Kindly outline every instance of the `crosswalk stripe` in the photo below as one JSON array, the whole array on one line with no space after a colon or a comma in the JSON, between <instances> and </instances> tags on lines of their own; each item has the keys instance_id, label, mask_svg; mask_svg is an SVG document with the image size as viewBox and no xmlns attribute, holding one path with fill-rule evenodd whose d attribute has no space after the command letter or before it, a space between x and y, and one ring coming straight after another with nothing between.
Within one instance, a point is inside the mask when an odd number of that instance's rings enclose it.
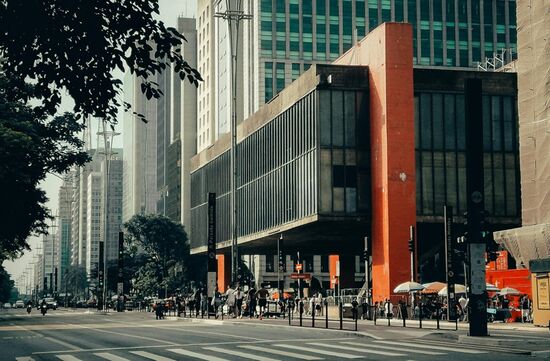
<instances>
[{"instance_id":1,"label":"crosswalk stripe","mask_svg":"<svg viewBox=\"0 0 550 361\"><path fill-rule=\"evenodd\" d=\"M376 344L369 343L361 344L363 343L351 342L340 342L343 344L347 344L355 346L367 347L385 349L396 351L406 352L413 353L429 355L444 355L445 353L440 352L436 352L421 350L413 350L409 348L402 348L394 346L374 345Z\"/></svg>"},{"instance_id":2,"label":"crosswalk stripe","mask_svg":"<svg viewBox=\"0 0 550 361\"><path fill-rule=\"evenodd\" d=\"M102 353L95 353L93 354L99 357L110 361L129 361L128 359L109 353L104 352Z\"/></svg>"},{"instance_id":3,"label":"crosswalk stripe","mask_svg":"<svg viewBox=\"0 0 550 361\"><path fill-rule=\"evenodd\" d=\"M16 361L34 361L33 358L29 357L16 357Z\"/></svg>"},{"instance_id":4,"label":"crosswalk stripe","mask_svg":"<svg viewBox=\"0 0 550 361\"><path fill-rule=\"evenodd\" d=\"M362 356L355 355L337 352L333 352L325 350L316 350L311 348L299 346L288 344L277 344L273 346L292 349L307 352L321 354L327 356L332 356L349 359L361 358Z\"/></svg>"},{"instance_id":5,"label":"crosswalk stripe","mask_svg":"<svg viewBox=\"0 0 550 361\"><path fill-rule=\"evenodd\" d=\"M322 360L322 358L290 352L272 349L271 348L255 346L251 345L241 345L240 348L244 348L256 351L271 353L277 355L295 358L305 360Z\"/></svg>"},{"instance_id":6,"label":"crosswalk stripe","mask_svg":"<svg viewBox=\"0 0 550 361\"><path fill-rule=\"evenodd\" d=\"M466 349L454 348L450 346L438 346L425 344L411 343L406 342L386 341L374 341L375 343L379 343L400 346L404 346L414 348L420 348L436 350L449 351L461 353L474 354L479 354L486 353L485 351L475 350Z\"/></svg>"},{"instance_id":7,"label":"crosswalk stripe","mask_svg":"<svg viewBox=\"0 0 550 361\"><path fill-rule=\"evenodd\" d=\"M205 360L210 361L228 361L226 360L218 357L202 354L187 350L183 349L168 349L168 351L180 354L181 355L188 356L197 359Z\"/></svg>"},{"instance_id":8,"label":"crosswalk stripe","mask_svg":"<svg viewBox=\"0 0 550 361\"><path fill-rule=\"evenodd\" d=\"M231 350L229 350L217 347L203 347L203 349L231 355L236 356L243 358L248 359L259 361L278 361L275 359L261 356L249 354L242 352Z\"/></svg>"},{"instance_id":9,"label":"crosswalk stripe","mask_svg":"<svg viewBox=\"0 0 550 361\"><path fill-rule=\"evenodd\" d=\"M130 351L130 353L152 360L157 361L175 361L175 360L165 357L157 355L144 351Z\"/></svg>"},{"instance_id":10,"label":"crosswalk stripe","mask_svg":"<svg viewBox=\"0 0 550 361\"><path fill-rule=\"evenodd\" d=\"M57 355L55 356L61 360L66 361L81 361L80 359L75 357L76 356L68 355Z\"/></svg>"},{"instance_id":11,"label":"crosswalk stripe","mask_svg":"<svg viewBox=\"0 0 550 361\"><path fill-rule=\"evenodd\" d=\"M405 356L405 354L378 350L371 350L363 348L357 348L346 346L341 345L337 345L318 343L307 343L310 345L325 347L336 349L341 349L349 351L364 353L376 354L386 356L392 356L394 357Z\"/></svg>"}]
</instances>

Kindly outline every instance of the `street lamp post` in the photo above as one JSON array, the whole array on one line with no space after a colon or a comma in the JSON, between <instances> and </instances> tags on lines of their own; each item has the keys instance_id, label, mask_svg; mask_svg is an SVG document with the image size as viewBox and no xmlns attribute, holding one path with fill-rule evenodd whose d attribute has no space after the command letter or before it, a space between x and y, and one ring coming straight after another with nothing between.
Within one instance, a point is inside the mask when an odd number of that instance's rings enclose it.
<instances>
[{"instance_id":1,"label":"street lamp post","mask_svg":"<svg viewBox=\"0 0 550 361\"><path fill-rule=\"evenodd\" d=\"M243 7L243 0L225 0L225 11L215 13L215 17L226 20L228 24L228 33L230 41L230 51L232 59L231 71L232 81L232 106L231 129L231 148L230 152L231 166L231 224L232 228L231 233L232 237L231 242L231 252L232 282L237 281L238 260L239 260L237 239L238 235L237 199L236 195L237 185L237 142L237 69L238 59L239 29L241 21L251 19L253 15L245 14ZM222 0L218 0L215 6L219 6Z\"/></svg>"}]
</instances>

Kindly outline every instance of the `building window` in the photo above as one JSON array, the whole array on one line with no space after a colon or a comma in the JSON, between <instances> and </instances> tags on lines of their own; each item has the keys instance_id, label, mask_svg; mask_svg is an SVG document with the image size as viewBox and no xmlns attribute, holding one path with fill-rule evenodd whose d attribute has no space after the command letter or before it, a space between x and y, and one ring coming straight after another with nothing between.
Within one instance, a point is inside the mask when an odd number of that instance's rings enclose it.
<instances>
[{"instance_id":1,"label":"building window","mask_svg":"<svg viewBox=\"0 0 550 361\"><path fill-rule=\"evenodd\" d=\"M330 272L329 271L329 256L327 255L321 255L321 272L326 273Z\"/></svg>"},{"instance_id":2,"label":"building window","mask_svg":"<svg viewBox=\"0 0 550 361\"><path fill-rule=\"evenodd\" d=\"M275 272L275 255L273 254L267 254L265 257L266 260L265 265L265 271L268 272Z\"/></svg>"}]
</instances>

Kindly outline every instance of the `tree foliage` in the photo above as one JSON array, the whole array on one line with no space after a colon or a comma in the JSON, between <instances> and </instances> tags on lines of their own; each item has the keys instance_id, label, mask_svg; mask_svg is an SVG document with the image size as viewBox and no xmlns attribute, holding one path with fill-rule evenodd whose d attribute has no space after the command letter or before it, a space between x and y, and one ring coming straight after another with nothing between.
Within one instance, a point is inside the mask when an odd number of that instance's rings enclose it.
<instances>
[{"instance_id":1,"label":"tree foliage","mask_svg":"<svg viewBox=\"0 0 550 361\"><path fill-rule=\"evenodd\" d=\"M123 71L128 70L143 80L142 92L149 98L158 98L163 94L154 79L155 75L171 66L182 80L186 79L195 84L201 79L199 73L187 63L181 54L181 47L187 39L174 28L166 26L155 17L159 12L158 0L0 0L0 59L4 59L3 67L12 84L12 95L21 100L20 90L29 79L36 85L33 92L24 94L26 100L34 97L42 102L40 109L49 114L55 114L61 103L61 96L64 89L75 101L74 111L78 115L90 115L116 122L117 109L124 103L119 100L123 83L113 75L116 69Z\"/></svg>"},{"instance_id":2,"label":"tree foliage","mask_svg":"<svg viewBox=\"0 0 550 361\"><path fill-rule=\"evenodd\" d=\"M146 263L140 267L136 274L136 280L135 287L145 294L152 294L161 289L168 288L172 291L177 283L185 281L189 259L189 245L187 235L182 225L174 222L162 215L145 215L139 214L134 216L123 225L126 229L125 247L132 256L137 256L141 253L146 254Z\"/></svg>"},{"instance_id":3,"label":"tree foliage","mask_svg":"<svg viewBox=\"0 0 550 361\"><path fill-rule=\"evenodd\" d=\"M46 222L50 215L45 206L47 199L45 192L37 186L51 172L62 172L74 165L84 164L89 157L82 150L82 142L76 135L82 128L73 115L69 113L51 118L39 113L22 102L8 99L7 92L8 83L5 77L0 75L0 205L0 218L2 222L0 229L0 260L17 258L24 250L29 249L27 238L33 234L45 233L47 228Z\"/></svg>"},{"instance_id":4,"label":"tree foliage","mask_svg":"<svg viewBox=\"0 0 550 361\"><path fill-rule=\"evenodd\" d=\"M14 286L14 282L11 278L9 273L0 265L0 301L2 304L6 302L10 301L11 297L12 290Z\"/></svg>"},{"instance_id":5,"label":"tree foliage","mask_svg":"<svg viewBox=\"0 0 550 361\"><path fill-rule=\"evenodd\" d=\"M87 276L86 268L84 266L70 265L65 276L65 280L67 289L67 293L71 293L78 297L85 294L85 291L89 284Z\"/></svg>"},{"instance_id":6,"label":"tree foliage","mask_svg":"<svg viewBox=\"0 0 550 361\"><path fill-rule=\"evenodd\" d=\"M91 116L106 119L114 127L118 110L122 105L128 111L132 106L121 100L122 82L115 75L115 70L128 71L143 80L142 91L149 98L158 98L163 94L154 79L157 74L171 67L182 80L188 80L196 85L202 78L182 57L181 49L186 39L175 29L166 26L155 17L159 12L158 0L0 0L0 201L3 205L0 215L4 227L0 227L0 260L16 258L29 247L25 240L29 235L44 233L49 212L45 205L47 197L38 186L48 172L64 173L73 165L81 164L86 158L75 135L82 130L82 117ZM59 115L62 95L67 95L74 100L74 114Z\"/></svg>"}]
</instances>

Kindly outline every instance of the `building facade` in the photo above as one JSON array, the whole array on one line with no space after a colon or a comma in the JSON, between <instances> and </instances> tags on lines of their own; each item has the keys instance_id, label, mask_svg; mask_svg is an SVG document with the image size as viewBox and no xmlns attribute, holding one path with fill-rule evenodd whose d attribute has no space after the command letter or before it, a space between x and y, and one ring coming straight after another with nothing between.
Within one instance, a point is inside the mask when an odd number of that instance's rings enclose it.
<instances>
[{"instance_id":1,"label":"building facade","mask_svg":"<svg viewBox=\"0 0 550 361\"><path fill-rule=\"evenodd\" d=\"M550 24L550 3L543 1L537 2L517 1L518 35L518 91L519 131L522 201L522 227L500 232L495 235L495 239L516 258L518 268L528 268L530 260L535 260L550 257L550 200L548 191L550 187L550 173L548 160L550 125L550 112L549 93L550 76L548 72L550 62L546 54L549 50Z\"/></svg>"},{"instance_id":2,"label":"building facade","mask_svg":"<svg viewBox=\"0 0 550 361\"><path fill-rule=\"evenodd\" d=\"M261 272L264 280L276 280L277 274L274 266L277 238L283 236L288 274L298 257L328 286L332 271L328 256L339 255L342 287L357 287L362 268L359 257L364 247L364 238L369 236L373 259L373 291L378 298L389 297L396 283L410 280L410 258L407 245L410 225L417 225L419 280L430 281L429 276L444 273L443 205L452 205L458 223L465 209L465 159L464 82L470 78L481 78L483 83L483 130L485 142L485 201L494 228L512 227L519 223L520 196L517 136L516 75L440 68L426 69L412 68L413 27L405 24L384 24L331 65L316 65L240 125L238 131L239 178L238 183L238 250L245 255L263 254L247 261L266 270ZM230 250L229 198L229 136L224 136L210 148L192 159L192 253L204 252L206 236L206 194L214 191L217 196L217 243L220 255Z\"/></svg>"},{"instance_id":3,"label":"building facade","mask_svg":"<svg viewBox=\"0 0 550 361\"><path fill-rule=\"evenodd\" d=\"M130 74L126 74L124 81L124 100L133 105L132 112L125 112L123 120L123 151L124 155L123 176L123 221L129 220L133 215L143 213L156 213L158 199L157 180L157 105L155 99L148 100L141 91L141 80ZM133 111L146 117L147 123L143 121Z\"/></svg>"},{"instance_id":4,"label":"building facade","mask_svg":"<svg viewBox=\"0 0 550 361\"><path fill-rule=\"evenodd\" d=\"M504 58L508 62L516 57L516 0L262 0L258 1L242 0L243 13L252 15L252 19L241 21L237 54L239 60L237 122L246 119L314 64L324 64L332 62L380 24L384 22L405 22L413 25L413 64L417 66L475 67L487 57L506 51ZM228 28L227 21L213 15L225 12L225 1L201 0L198 4L198 68L205 80L199 87L197 138L197 152L206 149L230 130L231 104L231 67Z\"/></svg>"}]
</instances>

